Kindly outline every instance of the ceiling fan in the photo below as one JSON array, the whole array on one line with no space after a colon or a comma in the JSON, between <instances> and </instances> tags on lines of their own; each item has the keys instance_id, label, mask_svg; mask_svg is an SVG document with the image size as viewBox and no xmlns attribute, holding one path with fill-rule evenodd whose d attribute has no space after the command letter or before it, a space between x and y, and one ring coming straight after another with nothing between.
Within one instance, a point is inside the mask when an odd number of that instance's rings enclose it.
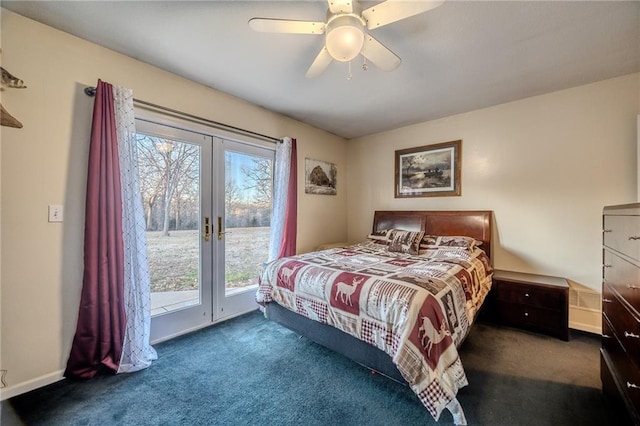
<instances>
[{"instance_id":1,"label":"ceiling fan","mask_svg":"<svg viewBox=\"0 0 640 426\"><path fill-rule=\"evenodd\" d=\"M367 32L391 23L423 13L441 5L445 0L434 1L416 0L403 1L399 0L387 0L363 10L357 0L328 0L328 8L326 22L319 22L264 18L253 18L249 20L249 24L252 29L259 32L290 33L297 34L325 34L325 44L306 73L307 78L318 77L328 66L332 60L347 62L352 60L360 54L366 59L383 71L392 71L400 65L401 59ZM362 68L366 69L366 62Z\"/></svg>"}]
</instances>

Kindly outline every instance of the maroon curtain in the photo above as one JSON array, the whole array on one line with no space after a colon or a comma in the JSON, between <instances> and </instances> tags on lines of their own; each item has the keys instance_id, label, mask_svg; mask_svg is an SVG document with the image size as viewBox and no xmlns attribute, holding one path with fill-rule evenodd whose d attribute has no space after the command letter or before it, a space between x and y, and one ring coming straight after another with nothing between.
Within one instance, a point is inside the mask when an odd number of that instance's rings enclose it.
<instances>
[{"instance_id":1,"label":"maroon curtain","mask_svg":"<svg viewBox=\"0 0 640 426\"><path fill-rule=\"evenodd\" d=\"M297 154L296 139L292 139L291 144L290 173L287 198L283 236L278 258L296 255L297 221Z\"/></svg>"},{"instance_id":2,"label":"maroon curtain","mask_svg":"<svg viewBox=\"0 0 640 426\"><path fill-rule=\"evenodd\" d=\"M76 331L64 376L78 378L91 378L101 371L117 371L122 351L125 328L125 315L123 299L124 285L124 259L122 229L122 204L116 128L112 85L98 80L94 106L89 155L86 200L84 250L84 268L83 285Z\"/></svg>"}]
</instances>

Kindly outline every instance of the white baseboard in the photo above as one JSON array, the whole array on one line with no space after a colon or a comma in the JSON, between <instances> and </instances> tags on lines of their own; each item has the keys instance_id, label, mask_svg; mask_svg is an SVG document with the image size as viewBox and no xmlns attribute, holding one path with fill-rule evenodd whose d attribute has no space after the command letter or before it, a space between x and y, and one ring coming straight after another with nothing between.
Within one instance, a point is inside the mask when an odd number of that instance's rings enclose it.
<instances>
[{"instance_id":1,"label":"white baseboard","mask_svg":"<svg viewBox=\"0 0 640 426\"><path fill-rule=\"evenodd\" d=\"M58 371L41 376L30 380L0 389L0 400L4 400L36 389L56 382L63 379L64 370L58 370Z\"/></svg>"}]
</instances>

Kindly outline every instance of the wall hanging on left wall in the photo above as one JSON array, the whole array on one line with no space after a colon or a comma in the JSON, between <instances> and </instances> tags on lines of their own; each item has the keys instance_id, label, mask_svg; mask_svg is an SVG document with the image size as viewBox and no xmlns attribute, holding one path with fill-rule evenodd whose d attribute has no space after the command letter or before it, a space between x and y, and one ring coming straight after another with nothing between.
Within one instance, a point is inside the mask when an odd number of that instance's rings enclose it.
<instances>
[{"instance_id":1,"label":"wall hanging on left wall","mask_svg":"<svg viewBox=\"0 0 640 426\"><path fill-rule=\"evenodd\" d=\"M313 194L332 195L337 195L337 168L335 164L324 161L305 158L305 193Z\"/></svg>"},{"instance_id":2,"label":"wall hanging on left wall","mask_svg":"<svg viewBox=\"0 0 640 426\"><path fill-rule=\"evenodd\" d=\"M0 66L1 76L1 85L10 88L15 88L22 89L27 87L22 80L14 76L5 69ZM0 104L0 125L3 126L18 128L22 128L23 126L21 122L14 117L6 110L2 104Z\"/></svg>"}]
</instances>

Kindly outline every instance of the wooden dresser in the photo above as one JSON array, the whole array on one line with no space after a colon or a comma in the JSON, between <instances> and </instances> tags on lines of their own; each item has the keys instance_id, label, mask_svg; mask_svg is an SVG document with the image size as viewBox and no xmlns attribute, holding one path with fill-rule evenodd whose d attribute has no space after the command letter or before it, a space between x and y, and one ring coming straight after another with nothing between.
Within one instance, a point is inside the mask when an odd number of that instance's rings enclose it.
<instances>
[{"instance_id":1,"label":"wooden dresser","mask_svg":"<svg viewBox=\"0 0 640 426\"><path fill-rule=\"evenodd\" d=\"M568 313L568 298L569 286L565 278L497 270L493 274L494 287L490 294L492 298L491 305L492 316L498 323L551 335L569 341Z\"/></svg>"},{"instance_id":2,"label":"wooden dresser","mask_svg":"<svg viewBox=\"0 0 640 426\"><path fill-rule=\"evenodd\" d=\"M602 327L601 376L603 384L603 391L628 412L632 423L640 425L640 204L622 205L605 207L603 211L603 250Z\"/></svg>"}]
</instances>

